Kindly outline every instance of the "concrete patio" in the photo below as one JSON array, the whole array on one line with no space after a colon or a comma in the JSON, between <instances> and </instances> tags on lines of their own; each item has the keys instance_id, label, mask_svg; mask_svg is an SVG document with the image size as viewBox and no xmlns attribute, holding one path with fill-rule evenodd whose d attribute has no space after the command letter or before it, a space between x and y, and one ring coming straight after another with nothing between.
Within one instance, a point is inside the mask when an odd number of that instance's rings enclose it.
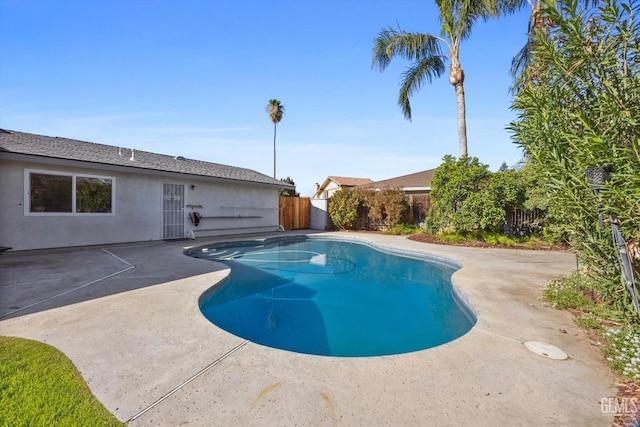
<instances>
[{"instance_id":1,"label":"concrete patio","mask_svg":"<svg viewBox=\"0 0 640 427\"><path fill-rule=\"evenodd\" d=\"M600 399L616 396L615 380L593 340L573 323L571 314L543 305L539 299L541 286L548 280L569 273L575 266L575 256L562 252L471 248L434 245L411 241L405 237L358 233L324 233L324 235L364 240L380 247L427 253L455 260L464 266L453 275L454 287L479 318L474 328L463 337L436 348L394 356L363 358L337 358L298 354L257 345L223 331L204 318L198 308L198 297L229 273L223 264L183 256L183 249L220 240L176 241L24 252L9 252L0 256L0 334L27 338L49 343L65 353L75 363L95 395L116 417L132 426L217 425L325 425L329 426L428 425L537 426L541 425L610 426L614 417L601 411ZM547 342L569 354L567 360L555 360L530 352L523 343L527 341Z\"/></svg>"}]
</instances>

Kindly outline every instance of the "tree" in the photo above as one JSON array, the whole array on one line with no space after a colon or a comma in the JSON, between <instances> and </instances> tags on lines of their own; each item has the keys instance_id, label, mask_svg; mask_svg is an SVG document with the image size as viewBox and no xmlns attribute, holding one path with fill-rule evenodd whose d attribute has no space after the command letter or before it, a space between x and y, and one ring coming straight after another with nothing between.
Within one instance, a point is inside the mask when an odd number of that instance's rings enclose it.
<instances>
[{"instance_id":1,"label":"tree","mask_svg":"<svg viewBox=\"0 0 640 427\"><path fill-rule=\"evenodd\" d=\"M528 168L518 170L505 168L497 172L490 172L488 166L479 162L477 158L463 157L457 160L451 156L445 156L443 163L437 168L431 182L431 208L428 221L433 231L453 231L461 234L482 232L516 234L527 234L539 231L539 218L535 223L518 224L518 228L508 222L508 215L518 211L541 209L534 199L530 201L530 193L533 180Z\"/></svg>"},{"instance_id":2,"label":"tree","mask_svg":"<svg viewBox=\"0 0 640 427\"><path fill-rule=\"evenodd\" d=\"M459 51L461 42L470 36L472 26L479 17L485 19L496 15L495 2L488 0L436 0L441 26L440 35L407 32L399 28L395 29L388 27L380 32L374 40L372 66L384 71L395 56L414 62L402 74L401 85L398 102L406 119L411 121L410 97L419 90L425 81L430 82L444 72L447 58L450 62L449 81L454 87L457 101L458 119L458 132L461 157L467 155L466 117L464 87L464 73L460 64Z\"/></svg>"},{"instance_id":3,"label":"tree","mask_svg":"<svg viewBox=\"0 0 640 427\"><path fill-rule=\"evenodd\" d=\"M498 0L497 6L501 14L505 15L513 13L528 6L532 9L527 30L527 42L514 57L511 64L510 73L514 81L513 92L517 92L523 83L523 79L527 78L526 70L534 64L535 59L532 53L534 44L537 38L543 33L546 37L550 34L553 21L545 18L541 12L541 0ZM599 0L582 0L582 3L587 6L596 6ZM533 69L528 69L529 78L537 76L537 70Z\"/></svg>"},{"instance_id":4,"label":"tree","mask_svg":"<svg viewBox=\"0 0 640 427\"><path fill-rule=\"evenodd\" d=\"M473 195L479 193L489 185L491 177L491 173L487 165L481 164L476 157L463 156L459 159L448 155L443 158L443 163L435 170L431 183L431 204L428 223L435 231L472 231L480 228L480 218L483 214L482 209L474 213L474 209L478 209L489 204L486 200L481 200L480 196ZM468 198L470 202L465 209ZM473 218L469 217L473 214Z\"/></svg>"},{"instance_id":5,"label":"tree","mask_svg":"<svg viewBox=\"0 0 640 427\"><path fill-rule=\"evenodd\" d=\"M276 177L276 130L277 124L281 121L283 117L285 112L285 108L278 99L270 99L266 108L266 110L269 116L274 125L274 144L273 142L274 150L273 158L274 168L273 174L274 180Z\"/></svg>"},{"instance_id":6,"label":"tree","mask_svg":"<svg viewBox=\"0 0 640 427\"><path fill-rule=\"evenodd\" d=\"M523 148L528 162L532 163L548 196L549 210L558 227L580 259L601 287L600 296L622 309L630 307L620 284L620 268L607 226L601 230L598 225L598 209L619 219L622 235L629 244L629 253L640 245L640 128L640 64L638 57L640 35L639 4L633 0L604 0L596 10L578 6L580 0L569 0L556 6L543 1L540 14L554 24L547 33L537 32L532 54L536 64L544 64L536 78L525 80L517 94L513 108L518 112L518 119L510 125L513 140ZM584 169L606 165L611 168L611 177L597 197L589 187ZM634 257L636 273L640 273L640 251Z\"/></svg>"},{"instance_id":7,"label":"tree","mask_svg":"<svg viewBox=\"0 0 640 427\"><path fill-rule=\"evenodd\" d=\"M286 189L281 189L279 192L279 196L284 197L299 197L299 193L296 192L294 187L294 189L292 190ZM295 187L295 183L288 175L285 179L280 180L284 182L292 185Z\"/></svg>"}]
</instances>

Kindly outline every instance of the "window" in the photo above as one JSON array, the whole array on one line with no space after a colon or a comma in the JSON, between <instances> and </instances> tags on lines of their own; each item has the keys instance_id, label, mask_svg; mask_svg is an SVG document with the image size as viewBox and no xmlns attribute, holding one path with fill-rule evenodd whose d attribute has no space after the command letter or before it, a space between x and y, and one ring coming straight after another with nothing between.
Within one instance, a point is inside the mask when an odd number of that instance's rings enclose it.
<instances>
[{"instance_id":1,"label":"window","mask_svg":"<svg viewBox=\"0 0 640 427\"><path fill-rule=\"evenodd\" d=\"M30 173L30 212L72 212L72 177L70 176L41 174L37 173Z\"/></svg>"},{"instance_id":2,"label":"window","mask_svg":"<svg viewBox=\"0 0 640 427\"><path fill-rule=\"evenodd\" d=\"M77 176L76 179L76 191L75 189L76 201L75 205L77 213L112 213L112 178L83 177Z\"/></svg>"},{"instance_id":3,"label":"window","mask_svg":"<svg viewBox=\"0 0 640 427\"><path fill-rule=\"evenodd\" d=\"M24 175L28 192L25 198L25 213L32 214L114 214L114 192L115 178L85 175L67 174L39 171L31 171L27 170Z\"/></svg>"}]
</instances>

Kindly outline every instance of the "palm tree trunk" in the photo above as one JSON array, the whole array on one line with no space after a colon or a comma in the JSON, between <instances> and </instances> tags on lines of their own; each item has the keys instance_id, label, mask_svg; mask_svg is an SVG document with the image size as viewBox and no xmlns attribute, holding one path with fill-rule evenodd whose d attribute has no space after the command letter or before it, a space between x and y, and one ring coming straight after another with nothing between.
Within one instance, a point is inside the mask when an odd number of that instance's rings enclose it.
<instances>
[{"instance_id":1,"label":"palm tree trunk","mask_svg":"<svg viewBox=\"0 0 640 427\"><path fill-rule=\"evenodd\" d=\"M457 101L458 117L458 129L460 148L460 156L463 157L468 155L467 150L466 115L465 100L463 84L464 83L460 82L455 85L455 89Z\"/></svg>"},{"instance_id":2,"label":"palm tree trunk","mask_svg":"<svg viewBox=\"0 0 640 427\"><path fill-rule=\"evenodd\" d=\"M273 153L273 178L277 180L276 175L276 128L277 126L275 122L274 124L274 134Z\"/></svg>"},{"instance_id":3,"label":"palm tree trunk","mask_svg":"<svg viewBox=\"0 0 640 427\"><path fill-rule=\"evenodd\" d=\"M466 120L466 114L464 90L463 84L464 80L464 73L460 65L456 47L452 53L451 58L451 65L449 79L450 82L454 87L456 94L458 114L458 129L460 149L460 157L467 156L467 143Z\"/></svg>"}]
</instances>

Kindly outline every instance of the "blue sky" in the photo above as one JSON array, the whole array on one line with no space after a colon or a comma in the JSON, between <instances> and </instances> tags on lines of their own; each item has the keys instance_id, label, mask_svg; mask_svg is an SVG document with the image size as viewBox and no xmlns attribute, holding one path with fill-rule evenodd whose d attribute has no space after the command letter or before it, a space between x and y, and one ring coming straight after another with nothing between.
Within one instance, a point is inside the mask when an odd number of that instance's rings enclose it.
<instances>
[{"instance_id":1,"label":"blue sky","mask_svg":"<svg viewBox=\"0 0 640 427\"><path fill-rule=\"evenodd\" d=\"M382 27L398 25L408 31L439 33L435 2L412 0L239 0L235 1L203 0L54 0L0 0L0 128L83 140L249 168L273 176L273 126L265 110L269 98L278 98L287 110L277 129L277 178L292 177L301 195L312 195L314 182L321 183L329 175L359 177L381 180L437 167L445 154L459 156L455 92L446 75L425 86L412 99L413 121L405 121L397 104L400 74L408 64L397 58L383 74L371 68L373 40ZM461 63L465 73L469 154L496 170L504 161L511 166L522 158L521 150L511 142L505 127L512 119L509 68L512 57L525 43L528 14L526 10L516 15L477 25L461 49Z\"/></svg>"}]
</instances>

